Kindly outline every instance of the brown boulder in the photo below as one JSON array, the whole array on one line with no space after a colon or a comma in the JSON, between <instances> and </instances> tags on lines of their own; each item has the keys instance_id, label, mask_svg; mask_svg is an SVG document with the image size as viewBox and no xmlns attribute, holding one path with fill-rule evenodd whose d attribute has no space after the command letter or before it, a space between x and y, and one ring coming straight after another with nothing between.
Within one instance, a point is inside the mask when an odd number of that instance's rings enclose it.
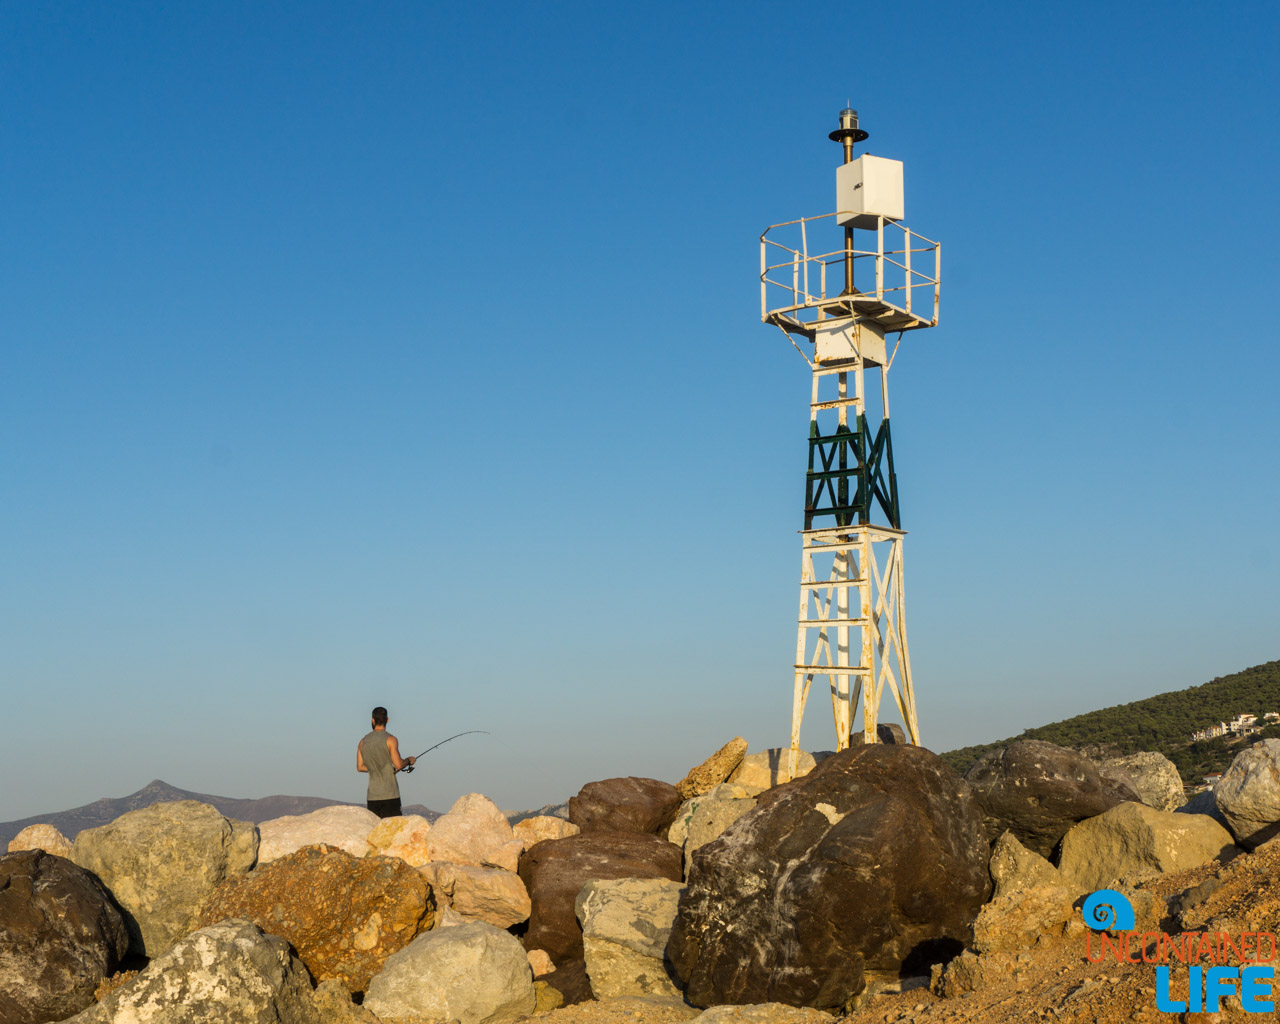
<instances>
[{"instance_id":1,"label":"brown boulder","mask_svg":"<svg viewBox=\"0 0 1280 1024\"><path fill-rule=\"evenodd\" d=\"M757 808L736 820L716 839L696 850L667 951L693 1005L779 1002L833 1011L849 1005L871 985L929 972L930 965L954 957L971 938L971 923L991 890L981 813L968 787L940 758L919 746L859 745L825 759L808 775L761 794Z\"/></svg>"},{"instance_id":2,"label":"brown boulder","mask_svg":"<svg viewBox=\"0 0 1280 1024\"><path fill-rule=\"evenodd\" d=\"M529 892L532 908L524 941L527 949L544 949L561 970L567 961L582 959L584 955L582 931L576 916L575 902L583 886L591 879L664 878L679 882L682 877L682 856L680 848L656 836L630 832L608 831L585 831L580 835L537 843L520 860L519 874Z\"/></svg>"},{"instance_id":3,"label":"brown boulder","mask_svg":"<svg viewBox=\"0 0 1280 1024\"><path fill-rule=\"evenodd\" d=\"M1119 779L1103 779L1092 761L1077 752L1040 740L1021 740L991 752L976 762L965 775L981 808L989 841L993 842L1007 829L1028 849L1048 858L1067 831L1079 821L1096 816L1126 800L1137 801L1139 796Z\"/></svg>"},{"instance_id":4,"label":"brown boulder","mask_svg":"<svg viewBox=\"0 0 1280 1024\"><path fill-rule=\"evenodd\" d=\"M229 918L247 918L264 931L288 939L317 981L336 979L352 991L363 991L389 955L404 947L417 934L432 927L435 902L430 888L419 872L398 859L382 857L355 858L344 851L323 844L306 847L219 886L200 906L199 921L206 926Z\"/></svg>"},{"instance_id":5,"label":"brown boulder","mask_svg":"<svg viewBox=\"0 0 1280 1024\"><path fill-rule=\"evenodd\" d=\"M685 800L702 795L718 784L725 782L741 763L749 745L744 737L737 737L727 743L703 762L691 770L676 787L681 800Z\"/></svg>"},{"instance_id":6,"label":"brown boulder","mask_svg":"<svg viewBox=\"0 0 1280 1024\"><path fill-rule=\"evenodd\" d=\"M682 800L674 786L655 779L632 777L624 777L591 782L584 786L577 795L569 800L569 820L586 832L602 830L654 834L664 833L673 820Z\"/></svg>"},{"instance_id":7,"label":"brown boulder","mask_svg":"<svg viewBox=\"0 0 1280 1024\"><path fill-rule=\"evenodd\" d=\"M122 911L98 879L69 860L36 849L0 856L0 1020L8 1024L29 1024L65 1020L93 1003L95 987L114 972L130 943Z\"/></svg>"}]
</instances>

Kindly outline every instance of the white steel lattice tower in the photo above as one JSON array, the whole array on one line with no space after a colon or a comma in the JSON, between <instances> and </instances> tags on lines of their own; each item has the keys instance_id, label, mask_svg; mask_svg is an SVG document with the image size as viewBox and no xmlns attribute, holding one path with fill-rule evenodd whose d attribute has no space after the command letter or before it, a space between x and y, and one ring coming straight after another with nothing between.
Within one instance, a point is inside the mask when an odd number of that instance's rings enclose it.
<instances>
[{"instance_id":1,"label":"white steel lattice tower","mask_svg":"<svg viewBox=\"0 0 1280 1024\"><path fill-rule=\"evenodd\" d=\"M858 127L857 112L846 108L830 138L842 144L845 162L837 169L837 212L769 227L761 237L761 319L780 328L812 368L810 432L788 778L795 776L803 715L814 678L825 677L831 690L837 751L850 746L858 703L862 703L862 741L877 742L880 702L886 688L893 697L910 743L920 742L906 634L901 522L890 432L888 376L904 332L934 326L939 318L940 245L905 228L902 163L866 154L854 159L853 146L869 136Z\"/></svg>"}]
</instances>

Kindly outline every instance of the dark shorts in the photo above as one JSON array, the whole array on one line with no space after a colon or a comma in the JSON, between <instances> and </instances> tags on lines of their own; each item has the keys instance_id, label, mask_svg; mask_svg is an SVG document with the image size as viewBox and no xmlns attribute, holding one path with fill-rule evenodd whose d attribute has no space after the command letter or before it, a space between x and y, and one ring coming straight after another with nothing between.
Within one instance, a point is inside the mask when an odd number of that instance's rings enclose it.
<instances>
[{"instance_id":1,"label":"dark shorts","mask_svg":"<svg viewBox=\"0 0 1280 1024\"><path fill-rule=\"evenodd\" d=\"M367 800L367 808L381 818L401 816L401 802L400 798L381 800Z\"/></svg>"}]
</instances>

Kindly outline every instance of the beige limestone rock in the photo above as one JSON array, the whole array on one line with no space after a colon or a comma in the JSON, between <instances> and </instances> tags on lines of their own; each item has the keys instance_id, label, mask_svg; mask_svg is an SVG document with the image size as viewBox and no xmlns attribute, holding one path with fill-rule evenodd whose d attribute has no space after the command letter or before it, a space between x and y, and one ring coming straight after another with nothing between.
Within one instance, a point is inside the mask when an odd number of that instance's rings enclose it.
<instances>
[{"instance_id":1,"label":"beige limestone rock","mask_svg":"<svg viewBox=\"0 0 1280 1024\"><path fill-rule=\"evenodd\" d=\"M575 902L575 911L583 930L584 955L593 993L597 999L627 996L656 996L680 998L682 994L663 961L683 886L678 882L660 879L591 880L584 885Z\"/></svg>"},{"instance_id":2,"label":"beige limestone rock","mask_svg":"<svg viewBox=\"0 0 1280 1024\"><path fill-rule=\"evenodd\" d=\"M1232 836L1210 817L1161 811L1136 802L1126 802L1072 827L1063 838L1059 866L1063 883L1080 893L1106 887L1121 878L1133 879L1198 867L1232 848Z\"/></svg>"},{"instance_id":3,"label":"beige limestone rock","mask_svg":"<svg viewBox=\"0 0 1280 1024\"><path fill-rule=\"evenodd\" d=\"M418 815L408 815L382 819L366 837L369 855L396 857L413 867L421 867L430 861L426 839L432 827L425 817Z\"/></svg>"},{"instance_id":4,"label":"beige limestone rock","mask_svg":"<svg viewBox=\"0 0 1280 1024\"><path fill-rule=\"evenodd\" d=\"M457 927L425 933L388 959L384 970L371 980L363 1005L382 1020L401 1018L426 1021L458 1021L462 1024L500 1024L514 1021L534 1011L537 1001L531 969L520 941L506 932L480 921Z\"/></svg>"},{"instance_id":5,"label":"beige limestone rock","mask_svg":"<svg viewBox=\"0 0 1280 1024\"><path fill-rule=\"evenodd\" d=\"M536 949L526 952L535 978L555 972L556 968L549 955L544 950Z\"/></svg>"},{"instance_id":6,"label":"beige limestone rock","mask_svg":"<svg viewBox=\"0 0 1280 1024\"><path fill-rule=\"evenodd\" d=\"M1069 921L1079 913L1073 907L1075 892L1061 885L1042 885L1006 891L981 908L974 923L973 949L979 953L1004 951L1017 953L1028 950L1040 943L1054 942L1063 938Z\"/></svg>"},{"instance_id":7,"label":"beige limestone rock","mask_svg":"<svg viewBox=\"0 0 1280 1024\"><path fill-rule=\"evenodd\" d=\"M689 877L693 852L720 836L729 826L756 806L756 800L752 798L716 798L709 794L700 800L691 814L683 844L685 878Z\"/></svg>"},{"instance_id":8,"label":"beige limestone rock","mask_svg":"<svg viewBox=\"0 0 1280 1024\"><path fill-rule=\"evenodd\" d=\"M1176 766L1164 755L1157 752L1144 751L1128 755L1104 759L1097 761L1100 771L1114 769L1124 772L1131 781L1134 789L1145 804L1159 810L1174 811L1185 803L1186 799L1182 781Z\"/></svg>"},{"instance_id":9,"label":"beige limestone rock","mask_svg":"<svg viewBox=\"0 0 1280 1024\"><path fill-rule=\"evenodd\" d=\"M761 791L773 787L786 780L789 752L788 748L770 748L758 753L746 755L727 781ZM817 765L813 755L801 750L798 758L797 777L807 775Z\"/></svg>"},{"instance_id":10,"label":"beige limestone rock","mask_svg":"<svg viewBox=\"0 0 1280 1024\"><path fill-rule=\"evenodd\" d=\"M971 992L977 992L1002 983L1012 974L1016 962L1014 954L1005 952L992 953L980 956L966 949L962 954L945 965L936 965L932 972L932 991L945 998L956 998Z\"/></svg>"},{"instance_id":11,"label":"beige limestone rock","mask_svg":"<svg viewBox=\"0 0 1280 1024\"><path fill-rule=\"evenodd\" d=\"M480 920L500 928L506 928L527 920L530 914L531 904L525 885L518 875L505 869L479 867L442 862L432 862L419 869L437 895L447 898L453 910L467 920Z\"/></svg>"},{"instance_id":12,"label":"beige limestone rock","mask_svg":"<svg viewBox=\"0 0 1280 1024\"><path fill-rule=\"evenodd\" d=\"M434 928L437 929L462 925L468 923L468 919L464 917L447 904L447 897L441 894L441 905L436 914Z\"/></svg>"},{"instance_id":13,"label":"beige limestone rock","mask_svg":"<svg viewBox=\"0 0 1280 1024\"><path fill-rule=\"evenodd\" d=\"M726 781L741 763L748 747L747 741L742 737L735 737L699 765L690 770L686 777L675 787L683 801L701 795L714 786Z\"/></svg>"},{"instance_id":14,"label":"beige limestone rock","mask_svg":"<svg viewBox=\"0 0 1280 1024\"><path fill-rule=\"evenodd\" d=\"M479 867L493 867L515 872L524 843L516 837L510 824L497 805L481 794L474 793L461 796L444 816L437 820L427 835L426 844L430 860Z\"/></svg>"},{"instance_id":15,"label":"beige limestone rock","mask_svg":"<svg viewBox=\"0 0 1280 1024\"><path fill-rule=\"evenodd\" d=\"M305 846L323 844L341 849L357 857L365 855L368 849L367 838L380 819L366 808L349 805L336 805L320 808L307 814L285 816L263 822L258 826L261 837L258 859L262 865L295 852Z\"/></svg>"},{"instance_id":16,"label":"beige limestone rock","mask_svg":"<svg viewBox=\"0 0 1280 1024\"><path fill-rule=\"evenodd\" d=\"M538 815L517 822L513 827L514 835L523 843L525 850L541 841L568 837L580 833L581 829L576 825L562 818L548 815Z\"/></svg>"},{"instance_id":17,"label":"beige limestone rock","mask_svg":"<svg viewBox=\"0 0 1280 1024\"><path fill-rule=\"evenodd\" d=\"M1028 888L1061 885L1060 871L1039 854L1024 847L1010 831L1006 830L993 845L988 867L995 886L993 899L997 899L1006 893Z\"/></svg>"},{"instance_id":18,"label":"beige limestone rock","mask_svg":"<svg viewBox=\"0 0 1280 1024\"><path fill-rule=\"evenodd\" d=\"M1280 739L1265 739L1240 752L1213 790L1217 807L1224 817L1231 832L1242 846L1251 849L1272 838L1280 821Z\"/></svg>"},{"instance_id":19,"label":"beige limestone rock","mask_svg":"<svg viewBox=\"0 0 1280 1024\"><path fill-rule=\"evenodd\" d=\"M73 846L73 861L98 876L129 915L130 949L154 959L166 952L175 942L195 929L198 904L225 880L253 869L258 854L258 830L253 824L226 818L210 805L190 800L159 803L128 812L105 826L80 831Z\"/></svg>"},{"instance_id":20,"label":"beige limestone rock","mask_svg":"<svg viewBox=\"0 0 1280 1024\"><path fill-rule=\"evenodd\" d=\"M69 859L72 859L72 843L54 826L47 824L34 824L23 829L8 844L8 853L32 850L42 850L47 853Z\"/></svg>"}]
</instances>

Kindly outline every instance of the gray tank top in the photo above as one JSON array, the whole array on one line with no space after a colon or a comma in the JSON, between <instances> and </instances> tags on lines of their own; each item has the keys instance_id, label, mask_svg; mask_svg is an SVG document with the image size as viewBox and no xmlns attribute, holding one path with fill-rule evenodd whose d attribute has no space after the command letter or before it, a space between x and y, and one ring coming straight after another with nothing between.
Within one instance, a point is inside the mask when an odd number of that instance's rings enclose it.
<instances>
[{"instance_id":1,"label":"gray tank top","mask_svg":"<svg viewBox=\"0 0 1280 1024\"><path fill-rule=\"evenodd\" d=\"M387 746L387 732L383 730L373 730L360 741L361 754L369 775L368 790L368 800L381 800L398 799L400 795L393 765Z\"/></svg>"}]
</instances>

